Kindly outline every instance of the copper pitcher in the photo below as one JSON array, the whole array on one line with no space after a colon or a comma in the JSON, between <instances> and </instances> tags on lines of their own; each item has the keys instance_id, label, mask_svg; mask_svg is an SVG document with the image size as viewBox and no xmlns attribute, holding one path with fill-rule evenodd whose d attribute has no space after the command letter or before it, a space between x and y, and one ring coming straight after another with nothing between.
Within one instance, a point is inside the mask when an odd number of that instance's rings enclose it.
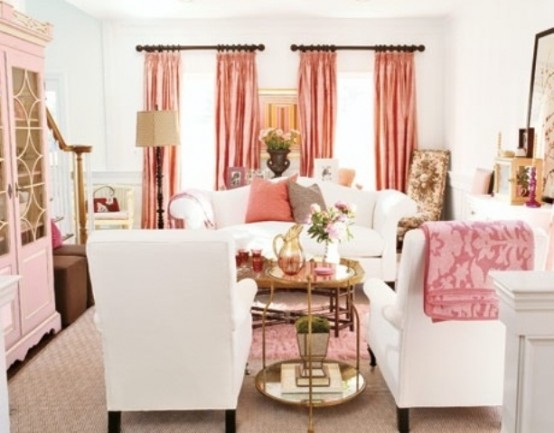
<instances>
[{"instance_id":1,"label":"copper pitcher","mask_svg":"<svg viewBox=\"0 0 554 433\"><path fill-rule=\"evenodd\" d=\"M299 238L300 234L303 229L303 226L299 224L295 224L287 231L285 235L279 234L273 239L273 248L279 268L287 275L295 275L301 270L304 264L304 259L303 250L301 246ZM279 241L282 241L282 245L278 248Z\"/></svg>"}]
</instances>

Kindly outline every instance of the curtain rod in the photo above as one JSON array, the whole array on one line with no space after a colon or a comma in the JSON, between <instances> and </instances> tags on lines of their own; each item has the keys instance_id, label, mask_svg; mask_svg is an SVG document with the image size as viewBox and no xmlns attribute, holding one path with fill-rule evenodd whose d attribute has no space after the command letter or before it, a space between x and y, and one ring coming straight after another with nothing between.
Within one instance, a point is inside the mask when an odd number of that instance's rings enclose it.
<instances>
[{"instance_id":1,"label":"curtain rod","mask_svg":"<svg viewBox=\"0 0 554 433\"><path fill-rule=\"evenodd\" d=\"M222 44L216 45L137 45L135 49L139 52L144 51L148 52L194 50L207 50L230 51L254 51L258 50L263 51L266 47L262 44L253 45L241 44L228 45Z\"/></svg>"},{"instance_id":2,"label":"curtain rod","mask_svg":"<svg viewBox=\"0 0 554 433\"><path fill-rule=\"evenodd\" d=\"M407 52L422 51L426 50L424 45L361 45L363 46L347 45L342 46L338 45L299 45L293 44L290 48L293 52L298 50L302 52L309 51L325 51L348 50L363 50L386 51L405 51Z\"/></svg>"}]
</instances>

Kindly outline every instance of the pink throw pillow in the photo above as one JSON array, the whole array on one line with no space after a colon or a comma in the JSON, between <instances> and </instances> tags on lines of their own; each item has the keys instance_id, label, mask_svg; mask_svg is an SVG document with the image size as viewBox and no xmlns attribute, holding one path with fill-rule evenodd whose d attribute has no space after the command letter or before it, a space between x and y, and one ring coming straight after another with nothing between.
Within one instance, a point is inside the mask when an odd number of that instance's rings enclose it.
<instances>
[{"instance_id":1,"label":"pink throw pillow","mask_svg":"<svg viewBox=\"0 0 554 433\"><path fill-rule=\"evenodd\" d=\"M273 182L255 177L253 178L249 195L248 205L245 220L246 223L262 221L294 221L288 195L288 180L296 181L296 175L278 182Z\"/></svg>"},{"instance_id":2,"label":"pink throw pillow","mask_svg":"<svg viewBox=\"0 0 554 433\"><path fill-rule=\"evenodd\" d=\"M55 221L51 221L52 244L52 248L55 249L61 247L63 243L63 238L61 232L57 226L54 222Z\"/></svg>"}]
</instances>

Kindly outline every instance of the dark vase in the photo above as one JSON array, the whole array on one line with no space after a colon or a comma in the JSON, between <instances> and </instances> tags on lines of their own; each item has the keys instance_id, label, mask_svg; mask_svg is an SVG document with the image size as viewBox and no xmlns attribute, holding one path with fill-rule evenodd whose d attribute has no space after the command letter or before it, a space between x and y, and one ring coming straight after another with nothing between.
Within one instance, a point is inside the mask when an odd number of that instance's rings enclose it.
<instances>
[{"instance_id":1,"label":"dark vase","mask_svg":"<svg viewBox=\"0 0 554 433\"><path fill-rule=\"evenodd\" d=\"M289 167L290 163L287 156L290 151L289 149L268 150L270 157L267 162L268 168L274 173L274 177L281 177L282 173Z\"/></svg>"}]
</instances>

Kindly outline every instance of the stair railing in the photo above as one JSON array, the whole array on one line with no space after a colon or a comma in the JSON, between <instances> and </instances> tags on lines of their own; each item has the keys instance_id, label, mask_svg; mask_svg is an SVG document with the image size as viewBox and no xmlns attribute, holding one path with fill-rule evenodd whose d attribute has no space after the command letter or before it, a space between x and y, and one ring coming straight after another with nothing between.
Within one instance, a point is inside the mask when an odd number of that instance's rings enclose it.
<instances>
[{"instance_id":1,"label":"stair railing","mask_svg":"<svg viewBox=\"0 0 554 433\"><path fill-rule=\"evenodd\" d=\"M56 123L49 110L46 108L47 121L47 125L51 132L54 139L58 144L60 150L64 152L68 152L73 154L74 162L74 190L76 214L75 218L78 227L77 244L85 244L87 239L87 210L84 181L83 154L92 152L92 146L84 145L68 145L65 141Z\"/></svg>"}]
</instances>

